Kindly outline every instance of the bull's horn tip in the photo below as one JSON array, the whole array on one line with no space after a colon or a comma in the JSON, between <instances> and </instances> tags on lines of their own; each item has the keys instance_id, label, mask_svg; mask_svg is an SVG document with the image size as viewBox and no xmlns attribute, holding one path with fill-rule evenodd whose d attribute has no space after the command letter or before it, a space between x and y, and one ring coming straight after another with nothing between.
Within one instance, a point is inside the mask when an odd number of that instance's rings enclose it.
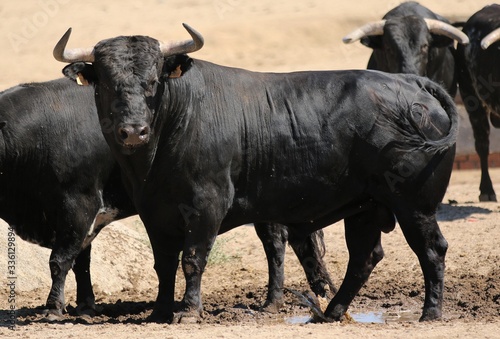
<instances>
[{"instance_id":1,"label":"bull's horn tip","mask_svg":"<svg viewBox=\"0 0 500 339\"><path fill-rule=\"evenodd\" d=\"M345 37L343 38L342 39L343 43L348 44L353 42L353 40L349 37Z\"/></svg>"},{"instance_id":2,"label":"bull's horn tip","mask_svg":"<svg viewBox=\"0 0 500 339\"><path fill-rule=\"evenodd\" d=\"M194 30L190 25L186 23L182 23L183 27L187 30L190 31L194 31Z\"/></svg>"},{"instance_id":3,"label":"bull's horn tip","mask_svg":"<svg viewBox=\"0 0 500 339\"><path fill-rule=\"evenodd\" d=\"M72 30L72 27L69 27L65 33L64 36L69 36L67 35L71 34Z\"/></svg>"},{"instance_id":4,"label":"bull's horn tip","mask_svg":"<svg viewBox=\"0 0 500 339\"><path fill-rule=\"evenodd\" d=\"M489 47L489 44L484 42L481 42L481 47L484 51L485 50Z\"/></svg>"}]
</instances>

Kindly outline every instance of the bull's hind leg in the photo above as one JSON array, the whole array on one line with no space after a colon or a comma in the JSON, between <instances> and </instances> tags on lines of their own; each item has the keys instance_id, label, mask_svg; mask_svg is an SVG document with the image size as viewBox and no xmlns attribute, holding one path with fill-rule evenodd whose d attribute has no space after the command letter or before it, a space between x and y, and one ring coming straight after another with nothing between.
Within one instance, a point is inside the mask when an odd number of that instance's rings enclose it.
<instances>
[{"instance_id":1,"label":"bull's hind leg","mask_svg":"<svg viewBox=\"0 0 500 339\"><path fill-rule=\"evenodd\" d=\"M97 211L98 201L94 201L84 196L72 196L63 200L67 203L59 212L55 232L55 239L49 261L49 265L52 279L52 286L46 304L48 315L46 320L56 320L60 318L65 308L64 290L66 278L69 271L73 266L77 257L81 253L82 246L92 222L92 218L95 214L89 211Z\"/></svg>"},{"instance_id":2,"label":"bull's hind leg","mask_svg":"<svg viewBox=\"0 0 500 339\"><path fill-rule=\"evenodd\" d=\"M278 312L283 303L284 266L285 249L287 238L287 231L284 225L269 223L255 223L254 226L257 234L263 245L268 263L268 289L267 298L263 308L266 311L275 313Z\"/></svg>"},{"instance_id":3,"label":"bull's hind leg","mask_svg":"<svg viewBox=\"0 0 500 339\"><path fill-rule=\"evenodd\" d=\"M345 234L347 246L349 253L349 260L345 277L337 293L328 306L325 312L325 316L336 321L342 320L350 304L363 285L367 280L375 266L383 257L383 251L381 243L381 236L380 225L377 224L377 214L375 208L347 218L344 220L345 226Z\"/></svg>"},{"instance_id":4,"label":"bull's hind leg","mask_svg":"<svg viewBox=\"0 0 500 339\"><path fill-rule=\"evenodd\" d=\"M91 244L90 244L77 255L73 269L75 276L77 288L77 297L76 301L77 305L77 313L94 315L96 310L95 301L95 297L91 283L90 268L91 248Z\"/></svg>"},{"instance_id":5,"label":"bull's hind leg","mask_svg":"<svg viewBox=\"0 0 500 339\"><path fill-rule=\"evenodd\" d=\"M444 283L445 257L448 245L440 230L435 218L435 214L427 215L415 211L411 209L403 213L397 213L398 220L407 242L418 257L423 273L425 284L425 299L422 316L419 321L424 321L433 320L441 318Z\"/></svg>"},{"instance_id":6,"label":"bull's hind leg","mask_svg":"<svg viewBox=\"0 0 500 339\"><path fill-rule=\"evenodd\" d=\"M52 285L46 304L47 312L47 320L58 320L62 315L65 308L64 289L67 275L79 253L81 245L83 242L84 235L81 236L81 242L79 236L73 235L68 238L60 235L59 234L55 244L50 256L49 265L51 273Z\"/></svg>"}]
</instances>

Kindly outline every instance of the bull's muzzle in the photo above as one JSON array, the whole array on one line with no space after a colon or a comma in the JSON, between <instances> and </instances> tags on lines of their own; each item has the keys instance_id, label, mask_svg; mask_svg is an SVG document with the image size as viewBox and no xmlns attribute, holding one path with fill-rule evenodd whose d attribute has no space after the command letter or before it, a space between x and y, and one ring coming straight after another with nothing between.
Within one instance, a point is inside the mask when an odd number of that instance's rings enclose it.
<instances>
[{"instance_id":1,"label":"bull's muzzle","mask_svg":"<svg viewBox=\"0 0 500 339\"><path fill-rule=\"evenodd\" d=\"M150 127L145 124L131 124L127 125L122 125L118 127L117 133L117 137L120 143L124 146L129 148L133 148L141 146L149 141L150 133Z\"/></svg>"}]
</instances>

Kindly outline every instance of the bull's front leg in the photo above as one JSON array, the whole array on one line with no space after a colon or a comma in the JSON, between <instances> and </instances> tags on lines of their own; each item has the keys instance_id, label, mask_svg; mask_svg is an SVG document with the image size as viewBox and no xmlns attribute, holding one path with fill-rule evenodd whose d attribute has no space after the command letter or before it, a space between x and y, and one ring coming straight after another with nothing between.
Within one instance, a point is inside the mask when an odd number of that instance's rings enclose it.
<instances>
[{"instance_id":1,"label":"bull's front leg","mask_svg":"<svg viewBox=\"0 0 500 339\"><path fill-rule=\"evenodd\" d=\"M183 252L182 259L182 267L186 282L186 289L181 308L175 317L174 321L187 323L197 321L202 314L203 308L201 294L201 279L206 266L209 253L215 240L217 234L213 233L209 235L205 233L204 235L191 237L187 237L186 245Z\"/></svg>"},{"instance_id":2,"label":"bull's front leg","mask_svg":"<svg viewBox=\"0 0 500 339\"><path fill-rule=\"evenodd\" d=\"M469 112L469 117L473 131L475 142L475 148L480 160L481 173L480 188L480 192L479 201L497 201L491 178L489 172L489 166L488 162L489 154L489 146L490 124L488 118L488 114L484 108L479 105L473 112Z\"/></svg>"},{"instance_id":3,"label":"bull's front leg","mask_svg":"<svg viewBox=\"0 0 500 339\"><path fill-rule=\"evenodd\" d=\"M489 145L490 125L489 114L481 103L481 98L477 96L476 90L473 87L473 82L468 71L462 71L458 73L460 80L460 93L465 107L467 111L473 132L475 143L475 148L480 160L481 173L480 186L480 192L479 201L497 201L496 196L488 169ZM494 126L498 128L498 119L494 119L495 115L492 115ZM465 59L460 62L464 63Z\"/></svg>"},{"instance_id":4,"label":"bull's front leg","mask_svg":"<svg viewBox=\"0 0 500 339\"><path fill-rule=\"evenodd\" d=\"M217 206L216 199L209 197L199 198L198 201L207 201L212 203L207 206L199 207L187 218L185 218L185 238L182 259L182 267L186 282L186 289L181 308L175 317L174 321L183 322L190 322L197 321L200 317L202 313L201 283L202 275L205 269L210 251L218 234L224 209ZM213 196L223 196L221 193Z\"/></svg>"},{"instance_id":5,"label":"bull's front leg","mask_svg":"<svg viewBox=\"0 0 500 339\"><path fill-rule=\"evenodd\" d=\"M154 268L157 274L159 282L158 288L158 292L153 311L146 321L161 323L172 323L174 318L174 298L176 274L179 261L180 248L179 244L182 244L183 239L171 237L165 241L161 241L161 236L152 231L148 230L149 235L154 257Z\"/></svg>"}]
</instances>

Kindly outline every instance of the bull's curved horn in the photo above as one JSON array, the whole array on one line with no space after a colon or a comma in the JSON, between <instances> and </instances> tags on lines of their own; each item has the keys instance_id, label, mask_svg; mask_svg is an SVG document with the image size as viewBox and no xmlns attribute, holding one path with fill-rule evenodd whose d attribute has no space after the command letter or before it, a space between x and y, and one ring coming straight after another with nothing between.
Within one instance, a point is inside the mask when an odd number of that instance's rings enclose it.
<instances>
[{"instance_id":1,"label":"bull's curved horn","mask_svg":"<svg viewBox=\"0 0 500 339\"><path fill-rule=\"evenodd\" d=\"M379 21L371 22L364 25L358 28L347 35L341 40L347 44L352 43L366 36L378 35L382 35L384 27L386 20L381 20Z\"/></svg>"},{"instance_id":2,"label":"bull's curved horn","mask_svg":"<svg viewBox=\"0 0 500 339\"><path fill-rule=\"evenodd\" d=\"M164 56L169 56L177 54L184 54L193 52L197 51L203 47L204 43L204 39L202 35L187 24L183 23L184 28L186 29L193 39L191 40L180 41L167 43L160 42L160 49Z\"/></svg>"},{"instance_id":3,"label":"bull's curved horn","mask_svg":"<svg viewBox=\"0 0 500 339\"><path fill-rule=\"evenodd\" d=\"M485 50L492 44L500 39L500 28L497 28L484 37L481 41L481 47L484 51Z\"/></svg>"},{"instance_id":4,"label":"bull's curved horn","mask_svg":"<svg viewBox=\"0 0 500 339\"><path fill-rule=\"evenodd\" d=\"M59 61L69 63L80 61L85 62L94 62L93 48L80 48L70 49L66 50L66 46L70 36L72 30L73 29L69 28L64 35L63 35L54 48L53 53L54 58Z\"/></svg>"},{"instance_id":5,"label":"bull's curved horn","mask_svg":"<svg viewBox=\"0 0 500 339\"><path fill-rule=\"evenodd\" d=\"M462 31L451 25L442 21L437 20L433 19L425 18L424 19L430 32L436 34L446 36L452 39L457 41L462 44L468 44L469 40L468 36L462 32Z\"/></svg>"}]
</instances>

